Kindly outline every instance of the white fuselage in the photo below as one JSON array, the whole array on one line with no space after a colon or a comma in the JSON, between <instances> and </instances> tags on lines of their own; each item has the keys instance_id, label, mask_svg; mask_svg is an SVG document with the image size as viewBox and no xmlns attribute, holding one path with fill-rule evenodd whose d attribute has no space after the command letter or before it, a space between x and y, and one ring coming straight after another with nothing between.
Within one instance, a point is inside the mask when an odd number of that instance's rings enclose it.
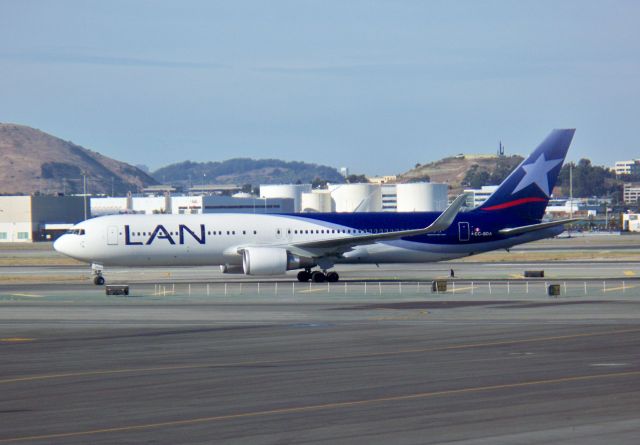
<instances>
[{"instance_id":1,"label":"white fuselage","mask_svg":"<svg viewBox=\"0 0 640 445\"><path fill-rule=\"evenodd\" d=\"M361 235L364 231L332 223L288 215L238 214L202 214L198 215L117 215L100 217L79 223L71 232L60 237L54 245L55 249L78 260L109 266L160 266L219 265L238 266L242 264L241 248L266 246L283 248L300 242L351 237ZM357 246L332 262L339 263L367 263L430 262L456 258L544 238L556 234L549 231L539 231L507 239L468 244L452 238L451 243L445 242L440 238L437 243L407 241L402 239ZM446 236L442 234L432 234L433 238Z\"/></svg>"}]
</instances>

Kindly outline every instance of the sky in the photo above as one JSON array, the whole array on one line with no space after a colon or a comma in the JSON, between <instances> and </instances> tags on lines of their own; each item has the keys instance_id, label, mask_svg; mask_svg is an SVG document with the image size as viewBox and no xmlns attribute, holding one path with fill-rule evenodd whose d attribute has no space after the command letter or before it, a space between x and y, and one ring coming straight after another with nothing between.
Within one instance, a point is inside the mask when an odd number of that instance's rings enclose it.
<instances>
[{"instance_id":1,"label":"sky","mask_svg":"<svg viewBox=\"0 0 640 445\"><path fill-rule=\"evenodd\" d=\"M416 165L459 153L495 153L501 140L508 154L529 154L552 128L578 128L568 159L590 158L596 164L612 165L615 160L640 158L640 1L412 1L378 0L214 1L58 0L54 1L0 0L0 121L29 125L119 160L156 169L178 161L219 161L235 157L276 158L348 167L352 173L399 174Z\"/></svg>"}]
</instances>

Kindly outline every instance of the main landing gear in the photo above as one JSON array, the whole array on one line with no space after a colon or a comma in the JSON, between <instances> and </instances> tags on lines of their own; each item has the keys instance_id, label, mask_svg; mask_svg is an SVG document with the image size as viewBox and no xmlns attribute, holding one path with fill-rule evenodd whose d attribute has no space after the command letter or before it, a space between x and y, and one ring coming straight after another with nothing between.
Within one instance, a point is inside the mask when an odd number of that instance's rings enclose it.
<instances>
[{"instance_id":1,"label":"main landing gear","mask_svg":"<svg viewBox=\"0 0 640 445\"><path fill-rule=\"evenodd\" d=\"M328 282L336 282L339 280L339 276L337 272L332 271L332 272L315 271L311 272L308 268L304 270L299 272L297 276L298 281L303 282L307 282L310 280L317 283Z\"/></svg>"}]
</instances>

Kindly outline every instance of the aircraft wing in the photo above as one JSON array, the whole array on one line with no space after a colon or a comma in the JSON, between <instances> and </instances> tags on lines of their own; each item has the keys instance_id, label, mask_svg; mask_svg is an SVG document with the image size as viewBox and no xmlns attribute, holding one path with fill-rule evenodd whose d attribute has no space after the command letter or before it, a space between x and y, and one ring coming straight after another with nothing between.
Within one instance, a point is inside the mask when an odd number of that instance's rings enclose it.
<instances>
[{"instance_id":1,"label":"aircraft wing","mask_svg":"<svg viewBox=\"0 0 640 445\"><path fill-rule=\"evenodd\" d=\"M339 255L350 250L354 247L360 245L372 244L381 241L394 240L402 238L444 231L452 224L466 200L466 194L461 194L443 211L433 223L426 227L418 229L369 234L361 235L295 243L288 246L289 250L297 254L314 257L332 255Z\"/></svg>"},{"instance_id":2,"label":"aircraft wing","mask_svg":"<svg viewBox=\"0 0 640 445\"><path fill-rule=\"evenodd\" d=\"M572 219L568 219L535 224L531 225L523 226L512 228L507 228L499 230L498 233L505 235L515 235L534 231L562 225L582 220L581 218L574 218Z\"/></svg>"}]
</instances>

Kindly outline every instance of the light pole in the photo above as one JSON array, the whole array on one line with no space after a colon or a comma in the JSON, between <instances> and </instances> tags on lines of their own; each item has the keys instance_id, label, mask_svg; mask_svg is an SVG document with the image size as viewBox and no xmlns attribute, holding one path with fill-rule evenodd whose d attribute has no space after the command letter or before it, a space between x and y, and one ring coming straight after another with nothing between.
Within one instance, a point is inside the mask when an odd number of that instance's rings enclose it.
<instances>
[{"instance_id":1,"label":"light pole","mask_svg":"<svg viewBox=\"0 0 640 445\"><path fill-rule=\"evenodd\" d=\"M86 179L86 173L82 173L83 179L83 193L84 213L84 220L87 220L87 198Z\"/></svg>"}]
</instances>

